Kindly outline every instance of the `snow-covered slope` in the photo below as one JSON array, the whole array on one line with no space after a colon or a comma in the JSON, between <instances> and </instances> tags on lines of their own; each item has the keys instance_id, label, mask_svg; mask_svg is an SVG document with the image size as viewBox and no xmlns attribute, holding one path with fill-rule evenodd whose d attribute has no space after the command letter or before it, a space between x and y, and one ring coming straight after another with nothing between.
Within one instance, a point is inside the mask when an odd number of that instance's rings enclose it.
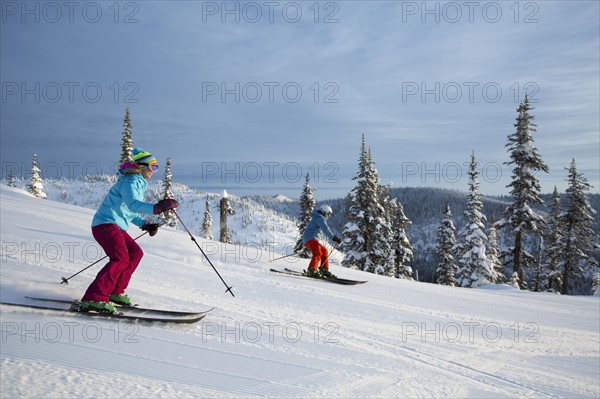
<instances>
[{"instance_id":1,"label":"snow-covered slope","mask_svg":"<svg viewBox=\"0 0 600 399\"><path fill-rule=\"evenodd\" d=\"M185 232L163 229L154 237L143 236L139 241L146 254L127 292L144 306L193 310L217 306L202 323L182 326L133 324L0 305L2 327L0 396L5 397L510 397L600 397L599 297L572 297L516 291L502 286L492 290L459 289L386 278L335 267L342 277L368 279L367 285L341 286L319 281L269 273L269 267L305 268L307 261L290 258L270 263L279 254L259 248L228 245L197 239L227 282L234 287L232 298ZM98 270L99 265L72 279L68 285L60 285L61 276L71 275L102 256L89 231L93 210L31 197L20 190L0 186L1 232L0 294L2 301L25 302L24 295L79 298Z\"/></svg>"}]
</instances>

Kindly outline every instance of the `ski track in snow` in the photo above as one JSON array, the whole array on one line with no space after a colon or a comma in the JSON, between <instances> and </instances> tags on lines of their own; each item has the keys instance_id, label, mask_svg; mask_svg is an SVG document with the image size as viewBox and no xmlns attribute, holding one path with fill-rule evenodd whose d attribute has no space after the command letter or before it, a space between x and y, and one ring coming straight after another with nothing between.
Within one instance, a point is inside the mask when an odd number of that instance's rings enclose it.
<instances>
[{"instance_id":1,"label":"ski track in snow","mask_svg":"<svg viewBox=\"0 0 600 399\"><path fill-rule=\"evenodd\" d=\"M471 290L397 280L336 268L339 277L370 280L366 285L343 286L269 272L269 267L303 269L308 261L289 258L270 263L271 253L231 246L223 247L199 240L200 244L219 249L208 256L236 295L233 299L186 234L163 228L155 238L142 237L140 243L146 254L127 292L143 306L189 310L215 309L201 322L191 325L141 324L1 305L2 330L0 392L2 397L384 397L600 397L599 297L576 297L520 292L508 288ZM1 300L26 303L25 295L78 299L104 262L61 286L60 277L69 276L91 263L76 250L72 260L68 249L94 245L89 228L93 211L34 198L19 191L1 186L2 237Z\"/></svg>"}]
</instances>

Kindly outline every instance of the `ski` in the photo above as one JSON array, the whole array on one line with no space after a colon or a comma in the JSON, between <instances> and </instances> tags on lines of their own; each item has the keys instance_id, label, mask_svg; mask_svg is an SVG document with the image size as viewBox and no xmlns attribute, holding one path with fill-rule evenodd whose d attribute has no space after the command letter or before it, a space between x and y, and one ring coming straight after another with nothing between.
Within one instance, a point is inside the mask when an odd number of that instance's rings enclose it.
<instances>
[{"instance_id":1,"label":"ski","mask_svg":"<svg viewBox=\"0 0 600 399\"><path fill-rule=\"evenodd\" d=\"M132 313L137 314L159 314L175 316L186 317L194 317L203 314L205 314L213 310L214 308L204 311L197 312L185 311L166 310L151 308L147 308L136 306L124 306L119 304L115 304L123 313L128 314ZM49 298L35 297L25 296L25 298L36 301L51 302L56 303L67 304L71 304L78 301L74 300L69 300Z\"/></svg>"},{"instance_id":2,"label":"ski","mask_svg":"<svg viewBox=\"0 0 600 399\"><path fill-rule=\"evenodd\" d=\"M270 269L271 272L300 277L303 277L326 282L339 284L344 285L352 285L363 284L367 282L367 281L352 280L348 279L340 278L321 278L323 279L318 278L308 277L305 272L300 272L293 270L285 268L284 270Z\"/></svg>"},{"instance_id":3,"label":"ski","mask_svg":"<svg viewBox=\"0 0 600 399\"><path fill-rule=\"evenodd\" d=\"M77 301L73 302L66 301L62 306L58 305L54 306L42 306L16 303L0 302L0 305L12 306L40 310L46 310L68 314L74 314L97 318L106 318L124 320L134 322L148 322L152 323L156 322L169 323L194 323L203 319L208 314L204 313L191 314L187 316L160 314L153 316L146 316L142 314L127 314L123 312L119 312L115 314L94 312L85 312L79 310L79 304ZM125 308L119 308L122 310Z\"/></svg>"}]
</instances>

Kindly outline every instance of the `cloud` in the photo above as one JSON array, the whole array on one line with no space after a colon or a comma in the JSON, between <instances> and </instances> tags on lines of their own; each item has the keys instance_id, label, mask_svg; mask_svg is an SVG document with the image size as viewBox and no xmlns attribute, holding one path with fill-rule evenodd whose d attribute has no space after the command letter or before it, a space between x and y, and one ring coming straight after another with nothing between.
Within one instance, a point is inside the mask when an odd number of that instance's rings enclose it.
<instances>
[{"instance_id":1,"label":"cloud","mask_svg":"<svg viewBox=\"0 0 600 399\"><path fill-rule=\"evenodd\" d=\"M540 129L535 141L552 170L575 157L582 168L598 165L599 43L598 3L588 2L478 3L471 9L463 3L383 2L278 2L139 2L135 8L122 3L117 24L110 4L98 3L104 13L100 22L90 23L77 14L74 21L24 23L8 15L0 36L3 91L2 114L2 161L20 161L36 150L42 159L61 159L75 155L88 143L87 158L108 159L118 149L124 108L130 106L134 125L134 139L171 157L176 171L179 162L188 172L196 161L260 161L335 162L350 169L343 174L352 176L361 133L365 132L383 175L402 162L463 162L473 149L486 162L504 162L506 136L512 132L517 107L527 89L536 101L534 114ZM62 89L62 97L52 96L53 83ZM504 184L494 189L505 194ZM102 94L100 98L92 96L98 88Z\"/></svg>"}]
</instances>

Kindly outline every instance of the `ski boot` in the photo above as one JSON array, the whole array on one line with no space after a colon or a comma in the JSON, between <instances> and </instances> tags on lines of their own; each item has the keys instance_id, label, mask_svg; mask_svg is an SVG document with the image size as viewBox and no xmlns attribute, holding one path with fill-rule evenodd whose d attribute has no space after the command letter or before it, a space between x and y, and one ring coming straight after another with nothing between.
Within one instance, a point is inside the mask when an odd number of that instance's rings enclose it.
<instances>
[{"instance_id":1,"label":"ski boot","mask_svg":"<svg viewBox=\"0 0 600 399\"><path fill-rule=\"evenodd\" d=\"M91 311L95 312L104 313L117 314L117 309L111 302L89 301L82 301L79 305L79 310L82 311L87 312Z\"/></svg>"},{"instance_id":2,"label":"ski boot","mask_svg":"<svg viewBox=\"0 0 600 399\"><path fill-rule=\"evenodd\" d=\"M133 306L132 301L127 295L123 293L124 294L112 294L108 297L110 301L115 303L126 307L130 307Z\"/></svg>"},{"instance_id":3,"label":"ski boot","mask_svg":"<svg viewBox=\"0 0 600 399\"><path fill-rule=\"evenodd\" d=\"M306 271L306 276L308 277L315 278L319 278L319 279L323 278L323 276L320 271L316 269L308 268Z\"/></svg>"},{"instance_id":4,"label":"ski boot","mask_svg":"<svg viewBox=\"0 0 600 399\"><path fill-rule=\"evenodd\" d=\"M324 278L330 278L334 279L338 277L329 271L329 269L325 268L319 268L319 271L323 277Z\"/></svg>"}]
</instances>

